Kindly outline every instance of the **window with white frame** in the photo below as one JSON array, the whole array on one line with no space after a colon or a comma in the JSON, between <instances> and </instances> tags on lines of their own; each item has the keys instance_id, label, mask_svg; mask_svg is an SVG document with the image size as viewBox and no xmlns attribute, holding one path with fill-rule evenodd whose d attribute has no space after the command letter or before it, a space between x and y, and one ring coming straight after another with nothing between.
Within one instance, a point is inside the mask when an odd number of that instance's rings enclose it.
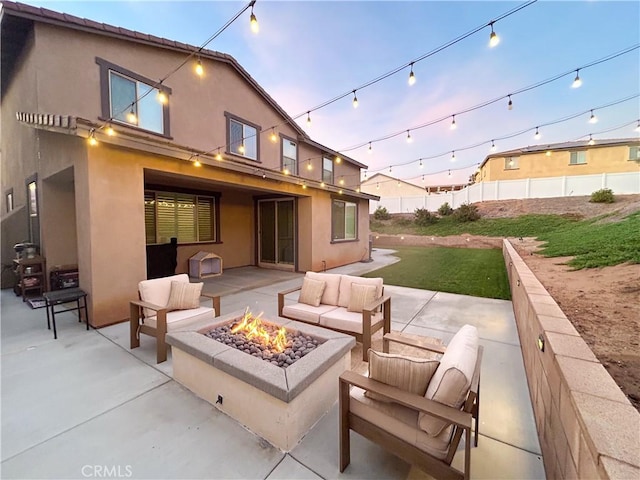
<instances>
[{"instance_id":1,"label":"window with white frame","mask_svg":"<svg viewBox=\"0 0 640 480\"><path fill-rule=\"evenodd\" d=\"M356 240L357 236L357 227L358 209L356 203L333 198L332 205L332 241Z\"/></svg>"},{"instance_id":2,"label":"window with white frame","mask_svg":"<svg viewBox=\"0 0 640 480\"><path fill-rule=\"evenodd\" d=\"M630 146L629 149L629 160L632 161L640 161L640 146Z\"/></svg>"},{"instance_id":3,"label":"window with white frame","mask_svg":"<svg viewBox=\"0 0 640 480\"><path fill-rule=\"evenodd\" d=\"M281 159L282 167L282 171L286 174L298 175L297 147L297 144L293 141L285 137L282 137L282 161Z\"/></svg>"},{"instance_id":4,"label":"window with white frame","mask_svg":"<svg viewBox=\"0 0 640 480\"><path fill-rule=\"evenodd\" d=\"M327 157L323 157L322 181L327 184L334 184L333 164L333 160Z\"/></svg>"},{"instance_id":5,"label":"window with white frame","mask_svg":"<svg viewBox=\"0 0 640 480\"><path fill-rule=\"evenodd\" d=\"M153 244L169 243L171 238L175 237L181 243L214 242L219 238L216 226L217 206L216 198L212 196L146 190L144 195L146 244Z\"/></svg>"},{"instance_id":6,"label":"window with white frame","mask_svg":"<svg viewBox=\"0 0 640 480\"><path fill-rule=\"evenodd\" d=\"M102 119L138 128L165 136L169 136L169 97L172 89L164 85L160 86L154 81L101 58L97 57L96 62L100 67Z\"/></svg>"},{"instance_id":7,"label":"window with white frame","mask_svg":"<svg viewBox=\"0 0 640 480\"><path fill-rule=\"evenodd\" d=\"M509 170L518 169L519 167L519 156L512 156L510 157L505 157L505 162L504 166L505 170Z\"/></svg>"},{"instance_id":8,"label":"window with white frame","mask_svg":"<svg viewBox=\"0 0 640 480\"><path fill-rule=\"evenodd\" d=\"M586 151L574 151L570 152L570 165L573 165L586 164Z\"/></svg>"},{"instance_id":9,"label":"window with white frame","mask_svg":"<svg viewBox=\"0 0 640 480\"><path fill-rule=\"evenodd\" d=\"M258 135L259 127L242 120L227 113L227 136L228 152L237 155L253 160L259 160L258 156L259 146L259 139Z\"/></svg>"}]
</instances>

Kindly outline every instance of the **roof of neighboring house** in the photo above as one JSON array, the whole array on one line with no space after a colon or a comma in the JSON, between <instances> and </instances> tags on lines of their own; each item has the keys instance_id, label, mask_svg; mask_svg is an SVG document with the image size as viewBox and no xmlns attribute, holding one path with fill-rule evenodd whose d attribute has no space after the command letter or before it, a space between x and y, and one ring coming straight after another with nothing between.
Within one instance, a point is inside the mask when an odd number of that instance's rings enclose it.
<instances>
[{"instance_id":1,"label":"roof of neighboring house","mask_svg":"<svg viewBox=\"0 0 640 480\"><path fill-rule=\"evenodd\" d=\"M403 184L422 189L438 187L443 187L464 186L468 184L468 181L460 183L452 182L437 182L435 183L428 181L430 176L438 178L437 177L442 174L425 174L425 184L423 185L411 181L403 180L380 173L376 173L360 184L363 185L369 185L381 182L400 182Z\"/></svg>"},{"instance_id":2,"label":"roof of neighboring house","mask_svg":"<svg viewBox=\"0 0 640 480\"><path fill-rule=\"evenodd\" d=\"M28 34L30 22L35 21L73 29L94 34L118 38L124 40L180 52L191 54L197 53L202 57L226 63L236 70L298 133L300 141L310 144L331 154L338 155L335 151L310 139L308 135L286 112L231 55L211 50L164 38L98 22L91 20L53 11L48 9L5 0L0 0L0 29L1 61L0 68L1 74L0 85L8 85L8 80L19 52L20 46L25 40ZM341 158L361 168L367 168L365 165L347 156L340 154ZM13 17L10 23L7 19L7 15Z\"/></svg>"},{"instance_id":3,"label":"roof of neighboring house","mask_svg":"<svg viewBox=\"0 0 640 480\"><path fill-rule=\"evenodd\" d=\"M480 166L484 166L489 159L496 158L543 152L550 150L554 151L563 150L568 150L578 148L599 148L622 145L636 144L640 144L640 138L621 138L619 139L613 139L597 140L594 145L589 145L589 140L585 140L570 142L566 142L542 145L536 145L505 151L493 153L487 156Z\"/></svg>"}]
</instances>

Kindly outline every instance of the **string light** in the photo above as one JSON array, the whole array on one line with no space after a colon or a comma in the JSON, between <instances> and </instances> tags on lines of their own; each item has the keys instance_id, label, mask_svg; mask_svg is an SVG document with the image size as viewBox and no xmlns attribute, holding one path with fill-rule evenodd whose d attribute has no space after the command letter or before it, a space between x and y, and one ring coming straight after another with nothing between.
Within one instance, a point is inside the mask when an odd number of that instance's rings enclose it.
<instances>
[{"instance_id":1,"label":"string light","mask_svg":"<svg viewBox=\"0 0 640 480\"><path fill-rule=\"evenodd\" d=\"M406 139L407 143L412 143L413 139L412 138L409 130L407 130L407 135Z\"/></svg>"},{"instance_id":2,"label":"string light","mask_svg":"<svg viewBox=\"0 0 640 480\"><path fill-rule=\"evenodd\" d=\"M108 136L115 136L115 131L112 127L111 124L107 124L105 131Z\"/></svg>"},{"instance_id":3,"label":"string light","mask_svg":"<svg viewBox=\"0 0 640 480\"><path fill-rule=\"evenodd\" d=\"M310 111L308 111L307 114L307 118L306 123L307 121L307 126L309 126L310 128L311 124Z\"/></svg>"},{"instance_id":4,"label":"string light","mask_svg":"<svg viewBox=\"0 0 640 480\"><path fill-rule=\"evenodd\" d=\"M267 176L265 171L263 171L262 176L263 179L266 179Z\"/></svg>"},{"instance_id":5,"label":"string light","mask_svg":"<svg viewBox=\"0 0 640 480\"><path fill-rule=\"evenodd\" d=\"M159 102L164 105L165 104L168 102L168 98L166 94L163 90L159 90L158 93L157 97Z\"/></svg>"},{"instance_id":6,"label":"string light","mask_svg":"<svg viewBox=\"0 0 640 480\"><path fill-rule=\"evenodd\" d=\"M311 171L313 168L311 161L311 159L308 160L307 170Z\"/></svg>"},{"instance_id":7,"label":"string light","mask_svg":"<svg viewBox=\"0 0 640 480\"><path fill-rule=\"evenodd\" d=\"M591 146L595 144L594 138L593 140L591 133L589 136L588 146L589 145Z\"/></svg>"},{"instance_id":8,"label":"string light","mask_svg":"<svg viewBox=\"0 0 640 480\"><path fill-rule=\"evenodd\" d=\"M400 188L401 187L401 183L399 179L397 182L397 187Z\"/></svg>"},{"instance_id":9,"label":"string light","mask_svg":"<svg viewBox=\"0 0 640 480\"><path fill-rule=\"evenodd\" d=\"M490 22L490 24L491 30L489 42L489 46L492 48L498 45L500 41L500 39L493 29L494 22Z\"/></svg>"},{"instance_id":10,"label":"string light","mask_svg":"<svg viewBox=\"0 0 640 480\"><path fill-rule=\"evenodd\" d=\"M372 154L373 153L372 148L371 142L369 142L368 151L369 154Z\"/></svg>"},{"instance_id":11,"label":"string light","mask_svg":"<svg viewBox=\"0 0 640 480\"><path fill-rule=\"evenodd\" d=\"M307 188L306 181L303 181L302 186L303 189L306 189Z\"/></svg>"},{"instance_id":12,"label":"string light","mask_svg":"<svg viewBox=\"0 0 640 480\"><path fill-rule=\"evenodd\" d=\"M368 179L367 178L367 172L365 169L364 174L364 180Z\"/></svg>"},{"instance_id":13,"label":"string light","mask_svg":"<svg viewBox=\"0 0 640 480\"><path fill-rule=\"evenodd\" d=\"M591 115L589 121L589 123L594 124L598 122L598 120L593 111L592 109L591 111Z\"/></svg>"},{"instance_id":14,"label":"string light","mask_svg":"<svg viewBox=\"0 0 640 480\"><path fill-rule=\"evenodd\" d=\"M92 128L90 131L88 141L89 145L94 146L96 146L98 143L97 139L95 137L95 129Z\"/></svg>"},{"instance_id":15,"label":"string light","mask_svg":"<svg viewBox=\"0 0 640 480\"><path fill-rule=\"evenodd\" d=\"M217 153L215 157L215 160L219 161L223 161L221 160L223 159L220 151L220 148L218 148Z\"/></svg>"},{"instance_id":16,"label":"string light","mask_svg":"<svg viewBox=\"0 0 640 480\"><path fill-rule=\"evenodd\" d=\"M634 131L639 132L640 132L640 120L639 118L638 123L635 129L634 130Z\"/></svg>"},{"instance_id":17,"label":"string light","mask_svg":"<svg viewBox=\"0 0 640 480\"><path fill-rule=\"evenodd\" d=\"M392 173L392 167L390 164L389 169L389 173Z\"/></svg>"},{"instance_id":18,"label":"string light","mask_svg":"<svg viewBox=\"0 0 640 480\"><path fill-rule=\"evenodd\" d=\"M277 141L277 136L275 131L275 127L273 127L270 135L270 139L272 143L276 143Z\"/></svg>"},{"instance_id":19,"label":"string light","mask_svg":"<svg viewBox=\"0 0 640 480\"><path fill-rule=\"evenodd\" d=\"M552 151L551 150L547 150L545 154L548 158L549 157L552 155Z\"/></svg>"},{"instance_id":20,"label":"string light","mask_svg":"<svg viewBox=\"0 0 640 480\"><path fill-rule=\"evenodd\" d=\"M376 189L379 189L380 187L379 181L376 185Z\"/></svg>"},{"instance_id":21,"label":"string light","mask_svg":"<svg viewBox=\"0 0 640 480\"><path fill-rule=\"evenodd\" d=\"M344 178L341 176L339 180L339 184L342 185L344 185L345 181L344 183Z\"/></svg>"},{"instance_id":22,"label":"string light","mask_svg":"<svg viewBox=\"0 0 640 480\"><path fill-rule=\"evenodd\" d=\"M457 127L457 125L455 119L455 115L452 115L452 121L450 127L451 130L455 130Z\"/></svg>"},{"instance_id":23,"label":"string light","mask_svg":"<svg viewBox=\"0 0 640 480\"><path fill-rule=\"evenodd\" d=\"M426 181L425 180L425 176L423 173L422 178L422 182Z\"/></svg>"},{"instance_id":24,"label":"string light","mask_svg":"<svg viewBox=\"0 0 640 480\"><path fill-rule=\"evenodd\" d=\"M582 85L582 81L579 76L579 69L577 69L576 72L576 76L571 86L573 88L578 88Z\"/></svg>"},{"instance_id":25,"label":"string light","mask_svg":"<svg viewBox=\"0 0 640 480\"><path fill-rule=\"evenodd\" d=\"M241 143L238 147L238 153L243 154L245 153L245 148L244 143Z\"/></svg>"},{"instance_id":26,"label":"string light","mask_svg":"<svg viewBox=\"0 0 640 480\"><path fill-rule=\"evenodd\" d=\"M494 152L498 149L497 148L495 144L494 140L491 140L492 144L491 145L490 151L493 152Z\"/></svg>"},{"instance_id":27,"label":"string light","mask_svg":"<svg viewBox=\"0 0 640 480\"><path fill-rule=\"evenodd\" d=\"M250 25L250 27L253 33L255 34L259 33L259 25L256 17L253 11L253 3L251 6Z\"/></svg>"},{"instance_id":28,"label":"string light","mask_svg":"<svg viewBox=\"0 0 640 480\"><path fill-rule=\"evenodd\" d=\"M137 117L135 113L134 112L134 105L132 102L129 113L127 115L127 119L129 123L133 124L137 124Z\"/></svg>"},{"instance_id":29,"label":"string light","mask_svg":"<svg viewBox=\"0 0 640 480\"><path fill-rule=\"evenodd\" d=\"M201 167L201 162L199 160L198 155L196 155L193 164L196 167Z\"/></svg>"},{"instance_id":30,"label":"string light","mask_svg":"<svg viewBox=\"0 0 640 480\"><path fill-rule=\"evenodd\" d=\"M343 190L341 188L338 193L341 195L343 194Z\"/></svg>"},{"instance_id":31,"label":"string light","mask_svg":"<svg viewBox=\"0 0 640 480\"><path fill-rule=\"evenodd\" d=\"M449 168L448 172L448 176L451 177L451 171Z\"/></svg>"},{"instance_id":32,"label":"string light","mask_svg":"<svg viewBox=\"0 0 640 480\"><path fill-rule=\"evenodd\" d=\"M353 108L357 108L359 103L356 94L356 90L352 90L354 91L352 92L354 96L352 103L353 104Z\"/></svg>"},{"instance_id":33,"label":"string light","mask_svg":"<svg viewBox=\"0 0 640 480\"><path fill-rule=\"evenodd\" d=\"M539 128L537 126L536 128L536 132L535 130L534 138L537 140L541 138L541 136L539 132Z\"/></svg>"},{"instance_id":34,"label":"string light","mask_svg":"<svg viewBox=\"0 0 640 480\"><path fill-rule=\"evenodd\" d=\"M509 100L508 105L508 110L512 110L513 108L513 103L511 97L511 95L508 95Z\"/></svg>"},{"instance_id":35,"label":"string light","mask_svg":"<svg viewBox=\"0 0 640 480\"><path fill-rule=\"evenodd\" d=\"M287 167L284 167L283 170L283 174L285 175L289 175L290 172Z\"/></svg>"},{"instance_id":36,"label":"string light","mask_svg":"<svg viewBox=\"0 0 640 480\"><path fill-rule=\"evenodd\" d=\"M409 76L408 81L409 86L415 85L416 79L413 69L413 62L411 62L410 67L410 72Z\"/></svg>"},{"instance_id":37,"label":"string light","mask_svg":"<svg viewBox=\"0 0 640 480\"><path fill-rule=\"evenodd\" d=\"M421 158L419 161L419 168L421 168L422 170L423 166L423 162Z\"/></svg>"},{"instance_id":38,"label":"string light","mask_svg":"<svg viewBox=\"0 0 640 480\"><path fill-rule=\"evenodd\" d=\"M336 156L335 159L335 163L340 164L341 162L341 158L340 156Z\"/></svg>"},{"instance_id":39,"label":"string light","mask_svg":"<svg viewBox=\"0 0 640 480\"><path fill-rule=\"evenodd\" d=\"M510 159L508 163L508 164L511 168L514 164L514 162L513 157L510 157Z\"/></svg>"},{"instance_id":40,"label":"string light","mask_svg":"<svg viewBox=\"0 0 640 480\"><path fill-rule=\"evenodd\" d=\"M320 185L323 189L326 185L324 181L322 181Z\"/></svg>"},{"instance_id":41,"label":"string light","mask_svg":"<svg viewBox=\"0 0 640 480\"><path fill-rule=\"evenodd\" d=\"M194 68L195 69L195 73L200 77L202 77L204 73L204 70L202 62L199 56L197 58L196 64Z\"/></svg>"},{"instance_id":42,"label":"string light","mask_svg":"<svg viewBox=\"0 0 640 480\"><path fill-rule=\"evenodd\" d=\"M452 151L451 161L454 162L456 161L456 158L455 151Z\"/></svg>"}]
</instances>

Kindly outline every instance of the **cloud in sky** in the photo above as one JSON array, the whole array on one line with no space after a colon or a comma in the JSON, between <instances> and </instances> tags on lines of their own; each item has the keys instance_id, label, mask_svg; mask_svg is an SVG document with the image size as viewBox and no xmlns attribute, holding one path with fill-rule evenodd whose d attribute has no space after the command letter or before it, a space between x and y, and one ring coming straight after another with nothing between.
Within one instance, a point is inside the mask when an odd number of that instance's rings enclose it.
<instances>
[{"instance_id":1,"label":"cloud in sky","mask_svg":"<svg viewBox=\"0 0 640 480\"><path fill-rule=\"evenodd\" d=\"M560 80L513 97L514 109L507 110L506 100L470 113L456 115L457 131L449 131L450 120L412 132L414 143L406 144L406 134L373 144L373 155L364 147L347 153L373 169L383 169L392 164L399 178L478 165L489 152L490 142L471 150L461 150L466 146L486 142L638 93L640 82L640 58L638 50L579 72L585 84L579 89L571 89L572 70L637 43L640 36L640 2L606 1L538 2L494 24L502 42L494 49L488 48L489 21L525 2L453 1L376 2L354 1L295 2L258 0L254 9L260 23L260 34L253 36L248 27L248 11L207 47L233 55L291 116L302 113L325 101L351 90L448 42L478 26L486 25L480 32L413 65L418 82L410 88L407 84L409 68L357 93L361 105L356 110L351 105L351 95L311 114L313 127L307 128L304 117L299 122L313 139L336 150L363 143L448 115L565 72L571 73ZM129 1L125 2L64 2L39 0L28 3L199 46L244 6L244 2ZM636 99L597 112L601 121L594 127L582 117L543 128L542 142L559 142L587 138L591 132L596 139L636 136L631 126L598 135L602 132L640 118L640 102ZM535 144L532 130L513 138L495 141L501 151ZM440 155L425 162L423 171L418 170L418 159ZM456 163L450 162L450 152L456 150Z\"/></svg>"}]
</instances>

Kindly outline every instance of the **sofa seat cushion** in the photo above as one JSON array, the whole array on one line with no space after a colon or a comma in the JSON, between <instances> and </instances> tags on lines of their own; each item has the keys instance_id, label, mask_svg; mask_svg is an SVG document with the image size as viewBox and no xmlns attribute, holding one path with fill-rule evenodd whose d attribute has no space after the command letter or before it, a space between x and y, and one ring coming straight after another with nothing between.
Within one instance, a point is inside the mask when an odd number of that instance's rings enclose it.
<instances>
[{"instance_id":1,"label":"sofa seat cushion","mask_svg":"<svg viewBox=\"0 0 640 480\"><path fill-rule=\"evenodd\" d=\"M478 343L478 334L476 326L464 325L455 335L446 348L439 365L430 382L424 397L455 408L460 408L468 395L477 359ZM420 426L428 435L437 436L448 424L444 421L421 413L419 421Z\"/></svg>"},{"instance_id":2,"label":"sofa seat cushion","mask_svg":"<svg viewBox=\"0 0 640 480\"><path fill-rule=\"evenodd\" d=\"M213 319L215 316L215 309L208 307L203 307L201 306L196 309L184 310L179 310L168 312L166 316L167 320L167 331L169 332L178 330L188 326L192 323L202 320ZM157 329L157 316L144 318L144 324Z\"/></svg>"},{"instance_id":3,"label":"sofa seat cushion","mask_svg":"<svg viewBox=\"0 0 640 480\"><path fill-rule=\"evenodd\" d=\"M317 307L301 303L292 304L284 306L282 313L284 317L295 319L309 323L319 324L321 315L328 313L337 308L335 305L325 305L321 304Z\"/></svg>"},{"instance_id":4,"label":"sofa seat cushion","mask_svg":"<svg viewBox=\"0 0 640 480\"><path fill-rule=\"evenodd\" d=\"M437 436L428 436L418 425L418 412L402 405L395 403L377 401L366 396L364 390L354 386L350 393L350 412L376 425L386 431L437 458L442 459L446 457L452 430L451 426L445 429Z\"/></svg>"},{"instance_id":5,"label":"sofa seat cushion","mask_svg":"<svg viewBox=\"0 0 640 480\"><path fill-rule=\"evenodd\" d=\"M355 283L363 285L374 285L376 288L375 300L381 297L383 293L383 278L369 278L346 275L341 275L338 300L336 304L341 307L348 307L349 305L351 294L351 287L352 283Z\"/></svg>"},{"instance_id":6,"label":"sofa seat cushion","mask_svg":"<svg viewBox=\"0 0 640 480\"><path fill-rule=\"evenodd\" d=\"M171 290L172 281L189 283L189 278L187 274L179 274L172 276L154 279L140 281L138 286L141 301L152 303L160 307L165 307L169 301ZM148 309L144 309L145 318L157 315L153 310Z\"/></svg>"},{"instance_id":7,"label":"sofa seat cushion","mask_svg":"<svg viewBox=\"0 0 640 480\"><path fill-rule=\"evenodd\" d=\"M363 332L363 314L355 312L348 312L347 308L341 307L339 308L335 308L326 313L323 313L320 317L320 325L328 328L362 334ZM371 322L372 328L382 323L384 320L382 313L378 312L371 316Z\"/></svg>"},{"instance_id":8,"label":"sofa seat cushion","mask_svg":"<svg viewBox=\"0 0 640 480\"><path fill-rule=\"evenodd\" d=\"M338 301L342 274L319 273L313 272L306 272L305 277L309 278L313 280L324 281L326 284L321 299L320 304L338 306Z\"/></svg>"}]
</instances>

